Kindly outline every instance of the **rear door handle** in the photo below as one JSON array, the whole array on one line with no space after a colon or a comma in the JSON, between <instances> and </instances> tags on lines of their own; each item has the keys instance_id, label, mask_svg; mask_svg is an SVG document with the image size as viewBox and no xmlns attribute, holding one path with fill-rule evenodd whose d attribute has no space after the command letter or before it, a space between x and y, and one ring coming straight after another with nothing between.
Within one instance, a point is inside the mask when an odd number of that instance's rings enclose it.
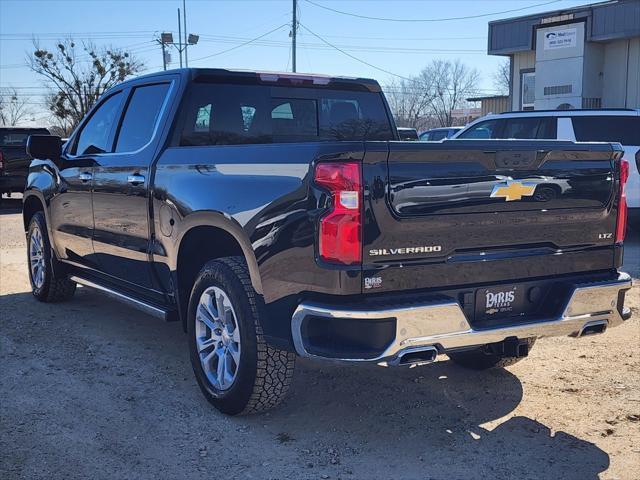
<instances>
[{"instance_id":1,"label":"rear door handle","mask_svg":"<svg viewBox=\"0 0 640 480\"><path fill-rule=\"evenodd\" d=\"M144 176L137 174L133 174L135 175L129 175L127 180L129 184L136 186L135 185L143 184L145 180Z\"/></svg>"},{"instance_id":2,"label":"rear door handle","mask_svg":"<svg viewBox=\"0 0 640 480\"><path fill-rule=\"evenodd\" d=\"M92 178L92 174L88 172L82 172L84 173L80 173L78 177L82 182L86 182L91 180Z\"/></svg>"}]
</instances>

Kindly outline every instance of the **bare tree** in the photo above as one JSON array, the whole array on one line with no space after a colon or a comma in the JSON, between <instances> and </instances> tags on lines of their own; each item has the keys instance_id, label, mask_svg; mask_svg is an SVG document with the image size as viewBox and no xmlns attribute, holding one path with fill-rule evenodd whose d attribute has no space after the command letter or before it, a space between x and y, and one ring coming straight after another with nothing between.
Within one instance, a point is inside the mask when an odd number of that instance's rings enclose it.
<instances>
[{"instance_id":1,"label":"bare tree","mask_svg":"<svg viewBox=\"0 0 640 480\"><path fill-rule=\"evenodd\" d=\"M29 106L30 102L30 97L21 96L15 88L10 88L4 93L0 93L0 123L5 126L15 126L32 116L33 114Z\"/></svg>"},{"instance_id":2,"label":"bare tree","mask_svg":"<svg viewBox=\"0 0 640 480\"><path fill-rule=\"evenodd\" d=\"M453 124L453 111L468 105L466 99L477 92L479 77L478 70L469 68L460 61L440 60L434 60L417 76L392 82L385 87L385 93L397 124L401 126L413 127L419 130L432 127L447 127Z\"/></svg>"},{"instance_id":3,"label":"bare tree","mask_svg":"<svg viewBox=\"0 0 640 480\"><path fill-rule=\"evenodd\" d=\"M83 43L80 48L71 38L57 44L55 48L48 50L40 47L36 41L34 44L35 50L28 60L31 69L45 78L50 91L47 101L49 107L61 127L67 131L77 125L98 99L107 89L142 70L143 63L133 58L131 54L121 49L107 47L98 49L91 43Z\"/></svg>"},{"instance_id":4,"label":"bare tree","mask_svg":"<svg viewBox=\"0 0 640 480\"><path fill-rule=\"evenodd\" d=\"M467 105L466 98L474 95L477 91L479 80L479 74L477 70L468 67L459 60L452 61L448 60L433 60L419 75L419 81L423 88L431 90L429 106L430 114L436 119L438 126L448 127L453 125L453 111Z\"/></svg>"},{"instance_id":5,"label":"bare tree","mask_svg":"<svg viewBox=\"0 0 640 480\"><path fill-rule=\"evenodd\" d=\"M508 95L510 91L510 59L508 58L501 62L496 70L493 74L493 82L495 87L500 93L504 95Z\"/></svg>"},{"instance_id":6,"label":"bare tree","mask_svg":"<svg viewBox=\"0 0 640 480\"><path fill-rule=\"evenodd\" d=\"M385 86L385 95L392 111L397 125L403 127L412 127L420 130L426 127L425 122L428 118L431 90L426 88L415 78L413 79L402 79L397 81L393 81L389 84Z\"/></svg>"}]
</instances>

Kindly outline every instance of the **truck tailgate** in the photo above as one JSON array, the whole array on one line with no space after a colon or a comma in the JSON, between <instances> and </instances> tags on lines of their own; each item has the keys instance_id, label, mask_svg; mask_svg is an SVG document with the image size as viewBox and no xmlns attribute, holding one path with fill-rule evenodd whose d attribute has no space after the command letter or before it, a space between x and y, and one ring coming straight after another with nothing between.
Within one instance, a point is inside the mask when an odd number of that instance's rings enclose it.
<instances>
[{"instance_id":1,"label":"truck tailgate","mask_svg":"<svg viewBox=\"0 0 640 480\"><path fill-rule=\"evenodd\" d=\"M616 195L618 186L617 163L622 154L619 145L546 141L482 141L452 140L437 145L406 142L368 143L363 168L365 184L365 221L363 237L363 292L371 292L479 285L590 271L604 271L615 267Z\"/></svg>"}]
</instances>

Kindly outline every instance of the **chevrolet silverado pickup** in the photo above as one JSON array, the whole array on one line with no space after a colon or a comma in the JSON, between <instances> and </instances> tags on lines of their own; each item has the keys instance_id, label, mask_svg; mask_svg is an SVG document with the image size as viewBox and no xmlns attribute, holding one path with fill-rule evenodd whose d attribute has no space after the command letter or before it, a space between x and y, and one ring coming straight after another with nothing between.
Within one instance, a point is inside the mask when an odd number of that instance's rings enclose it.
<instances>
[{"instance_id":1,"label":"chevrolet silverado pickup","mask_svg":"<svg viewBox=\"0 0 640 480\"><path fill-rule=\"evenodd\" d=\"M402 142L378 82L367 79L206 69L184 69L138 77L107 91L63 146L56 136L30 136L27 148L32 158L23 205L31 285L35 298L48 303L70 299L78 285L96 289L160 318L182 322L196 379L205 397L219 410L231 415L261 411L279 404L291 381L296 356L328 361L371 362L388 366L425 364L445 353L453 362L475 369L506 366L526 356L537 338L564 335L580 337L622 324L631 315L623 300L632 280L618 269L622 262L626 221L625 184L629 169L619 144L534 140L450 140L439 143Z\"/></svg>"}]
</instances>

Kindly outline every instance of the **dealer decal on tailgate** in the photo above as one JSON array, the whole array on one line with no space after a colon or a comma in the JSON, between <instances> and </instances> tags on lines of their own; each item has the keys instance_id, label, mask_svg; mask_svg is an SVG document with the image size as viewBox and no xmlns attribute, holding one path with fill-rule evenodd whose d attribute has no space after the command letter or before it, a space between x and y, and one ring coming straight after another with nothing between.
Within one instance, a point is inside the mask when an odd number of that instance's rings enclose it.
<instances>
[{"instance_id":1,"label":"dealer decal on tailgate","mask_svg":"<svg viewBox=\"0 0 640 480\"><path fill-rule=\"evenodd\" d=\"M487 290L484 292L485 296L485 315L492 315L496 313L501 313L512 312L516 301L517 286L504 290Z\"/></svg>"}]
</instances>

